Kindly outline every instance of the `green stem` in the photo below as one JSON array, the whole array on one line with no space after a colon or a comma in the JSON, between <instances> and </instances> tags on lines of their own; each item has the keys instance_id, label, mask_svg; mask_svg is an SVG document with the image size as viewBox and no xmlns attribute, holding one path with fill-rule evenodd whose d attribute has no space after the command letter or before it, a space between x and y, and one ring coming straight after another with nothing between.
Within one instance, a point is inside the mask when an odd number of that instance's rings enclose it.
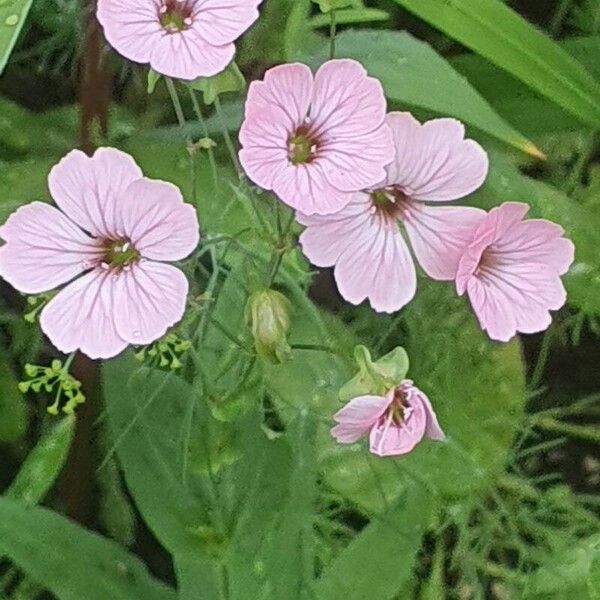
<instances>
[{"instance_id":1,"label":"green stem","mask_svg":"<svg viewBox=\"0 0 600 600\"><path fill-rule=\"evenodd\" d=\"M330 51L329 53L330 59L334 59L336 51L336 40L337 26L336 21L335 10L331 10L329 14L330 14Z\"/></svg>"},{"instance_id":2,"label":"green stem","mask_svg":"<svg viewBox=\"0 0 600 600\"><path fill-rule=\"evenodd\" d=\"M551 417L541 417L533 416L531 420L534 426L553 433L557 433L562 435L566 435L595 443L600 443L600 430L594 427L567 423L557 420Z\"/></svg>"},{"instance_id":3,"label":"green stem","mask_svg":"<svg viewBox=\"0 0 600 600\"><path fill-rule=\"evenodd\" d=\"M222 132L231 160L241 180L242 177L242 171L238 159L234 144L227 128L219 97L217 95L214 102L216 111L222 128Z\"/></svg>"},{"instance_id":4,"label":"green stem","mask_svg":"<svg viewBox=\"0 0 600 600\"><path fill-rule=\"evenodd\" d=\"M194 112L203 132L204 137L209 138L208 129L205 122L199 102L197 98L196 93L193 89L188 87L188 89ZM218 181L218 174L216 162L213 149L210 146L207 150L214 184L217 185Z\"/></svg>"},{"instance_id":5,"label":"green stem","mask_svg":"<svg viewBox=\"0 0 600 600\"><path fill-rule=\"evenodd\" d=\"M325 352L333 354L340 354L339 351L329 346L316 344L291 344L290 347L294 350L301 350L318 351Z\"/></svg>"},{"instance_id":6,"label":"green stem","mask_svg":"<svg viewBox=\"0 0 600 600\"><path fill-rule=\"evenodd\" d=\"M538 388L542 380L548 358L553 335L553 328L551 327L545 331L536 363L530 379L529 385L530 389L534 390Z\"/></svg>"},{"instance_id":7,"label":"green stem","mask_svg":"<svg viewBox=\"0 0 600 600\"><path fill-rule=\"evenodd\" d=\"M186 121L180 100L174 83L172 79L168 77L165 80L166 84L174 109L178 122L181 128L185 129L186 125Z\"/></svg>"}]
</instances>

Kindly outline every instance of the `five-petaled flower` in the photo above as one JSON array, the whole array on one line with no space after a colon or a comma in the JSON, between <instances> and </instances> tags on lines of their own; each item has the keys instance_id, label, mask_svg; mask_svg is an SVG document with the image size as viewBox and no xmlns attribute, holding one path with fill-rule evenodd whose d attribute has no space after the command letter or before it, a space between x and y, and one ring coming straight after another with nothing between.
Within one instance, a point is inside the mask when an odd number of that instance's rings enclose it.
<instances>
[{"instance_id":1,"label":"five-petaled flower","mask_svg":"<svg viewBox=\"0 0 600 600\"><path fill-rule=\"evenodd\" d=\"M282 201L306 214L329 214L337 212L349 203L356 191L377 185L385 176L385 167L394 158L394 147L390 131L385 124L386 102L381 84L367 75L365 70L357 61L343 59L327 61L314 75L304 64L287 64L273 68L266 73L263 81L252 82L249 90L239 139L243 147L240 153L240 160L248 176L260 187L273 191Z\"/></svg>"},{"instance_id":2,"label":"five-petaled flower","mask_svg":"<svg viewBox=\"0 0 600 600\"><path fill-rule=\"evenodd\" d=\"M411 380L406 379L384 396L368 395L355 398L334 415L334 420L338 423L330 430L333 437L340 443L349 444L354 443L369 433L370 451L379 456L390 456L407 454L426 436L434 440L443 441L445 436L439 424L435 413L427 396L413 384Z\"/></svg>"},{"instance_id":3,"label":"five-petaled flower","mask_svg":"<svg viewBox=\"0 0 600 600\"><path fill-rule=\"evenodd\" d=\"M263 0L98 0L97 16L103 27L106 39L121 54L134 62L147 63L157 72L167 76L188 80L212 76L224 70L234 57L235 49L233 42L245 32L259 17L258 7Z\"/></svg>"},{"instance_id":4,"label":"five-petaled flower","mask_svg":"<svg viewBox=\"0 0 600 600\"><path fill-rule=\"evenodd\" d=\"M470 243L461 256L456 277L457 292L462 295L466 292L482 327L494 340L507 341L517 333L532 333L544 330L551 324L550 310L558 310L566 301L566 291L559 277L567 272L574 259L574 244L563 236L563 228L546 220L538 219L523 220L530 207L522 203L507 202L491 210L473 231Z\"/></svg>"},{"instance_id":5,"label":"five-petaled flower","mask_svg":"<svg viewBox=\"0 0 600 600\"><path fill-rule=\"evenodd\" d=\"M458 199L471 193L482 184L487 174L488 160L485 152L476 142L464 138L464 126L454 119L437 119L421 124L408 113L389 113L387 123L392 132L396 148L395 160L387 168L386 177L370 189L354 194L352 200L343 210L331 215L308 215L302 208L297 214L297 220L307 227L300 238L303 251L313 264L322 267L335 266L334 274L341 296L356 305L368 298L372 307L379 312L395 312L412 299L416 290L416 274L413 260L399 228L400 223L409 237L415 256L423 269L430 277L440 280L454 280L462 250L469 241L473 230L486 213L478 208L426 205L425 201L436 203Z\"/></svg>"},{"instance_id":6,"label":"five-petaled flower","mask_svg":"<svg viewBox=\"0 0 600 600\"><path fill-rule=\"evenodd\" d=\"M64 353L80 350L91 358L107 358L116 355L129 344L144 345L156 340L181 319L185 308L188 289L187 279L179 269L163 262L181 260L193 251L200 239L195 208L184 203L179 189L170 183L145 178L132 157L115 149L101 147L91 158L77 150L71 152L54 167L49 176L49 190L59 209L41 202L34 202L17 209L0 229L0 237L6 242L0 249L0 275L22 293L35 294L51 290L67 283L42 310L40 318L41 327L55 346Z\"/></svg>"}]
</instances>

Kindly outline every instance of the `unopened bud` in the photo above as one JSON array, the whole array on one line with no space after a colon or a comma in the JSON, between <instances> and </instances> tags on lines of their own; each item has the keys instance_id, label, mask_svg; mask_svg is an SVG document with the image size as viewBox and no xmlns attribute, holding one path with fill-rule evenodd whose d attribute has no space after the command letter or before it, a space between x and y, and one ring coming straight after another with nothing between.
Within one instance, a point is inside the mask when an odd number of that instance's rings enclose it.
<instances>
[{"instance_id":1,"label":"unopened bud","mask_svg":"<svg viewBox=\"0 0 600 600\"><path fill-rule=\"evenodd\" d=\"M254 293L250 297L246 306L246 320L253 334L256 350L259 356L274 363L281 363L289 357L290 347L287 341L287 337L290 329L290 320L291 304L284 295L274 290L266 289Z\"/></svg>"}]
</instances>

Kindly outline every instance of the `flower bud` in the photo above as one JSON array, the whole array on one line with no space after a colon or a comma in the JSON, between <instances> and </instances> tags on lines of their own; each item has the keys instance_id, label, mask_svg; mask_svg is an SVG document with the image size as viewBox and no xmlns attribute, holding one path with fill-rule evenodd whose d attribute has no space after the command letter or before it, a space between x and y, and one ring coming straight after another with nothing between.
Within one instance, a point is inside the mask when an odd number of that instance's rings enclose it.
<instances>
[{"instance_id":1,"label":"flower bud","mask_svg":"<svg viewBox=\"0 0 600 600\"><path fill-rule=\"evenodd\" d=\"M290 327L290 318L291 304L285 296L275 290L265 289L251 295L246 306L246 321L252 332L255 342L255 347L259 356L274 363L280 363L287 359L291 350L287 340Z\"/></svg>"}]
</instances>

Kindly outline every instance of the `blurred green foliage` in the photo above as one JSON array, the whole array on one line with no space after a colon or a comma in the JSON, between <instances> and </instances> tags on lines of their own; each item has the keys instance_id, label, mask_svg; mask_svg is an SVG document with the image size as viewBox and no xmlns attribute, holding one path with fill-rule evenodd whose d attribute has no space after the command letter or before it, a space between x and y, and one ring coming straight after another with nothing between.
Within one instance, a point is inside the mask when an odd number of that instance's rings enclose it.
<instances>
[{"instance_id":1,"label":"blurred green foliage","mask_svg":"<svg viewBox=\"0 0 600 600\"><path fill-rule=\"evenodd\" d=\"M223 133L235 132L241 120L243 95L240 75L235 69L216 81L196 83L205 100L196 105L183 85L178 88L188 125L178 126L163 81L157 80L152 96L146 93L148 73L107 55L115 83L108 138L95 140L131 152L147 175L176 183L201 216L203 244L182 266L192 282L188 314L176 333L187 342L179 370L161 370L136 361L131 351L102 365L101 413L86 444L94 448L99 511L95 534L66 519L59 482L79 416L51 422L16 392L22 365L47 351L35 326L23 322L21 298L0 295L0 443L10 468L0 470L5 486L0 508L0 598L242 600L521 599L599 598L600 584L597 496L565 485L551 471L548 457L566 447L566 438L591 440L598 413L598 394L573 396L566 406L554 407L552 392L539 385L548 353L576 352L584 337L597 346L600 312L600 184L596 130L599 118L600 3L595 0L572 1L545 34L499 0L342 1L264 0L259 21L239 43L236 61L248 81L272 64L299 59L315 65L327 58L332 7L337 28L336 55L355 58L382 81L391 108L414 111L422 119L446 114L461 119L491 155L491 170L486 184L467 201L484 209L508 199L530 203L532 216L558 221L577 246L576 264L565 279L570 302L547 335L538 358L529 341L495 345L482 334L465 300L455 296L451 286L420 279L418 297L398 315L376 315L364 307L348 310L331 297L317 304L307 294L316 278L295 245L297 230L281 231L291 212L235 174ZM51 165L78 143L80 113L73 103L34 112L11 100L29 92L20 72L37 73L70 87L83 36L81 5L69 0L35 2L2 84L11 95L0 99L0 222L19 206L34 199L50 200L45 181ZM362 445L336 446L329 434L332 414L340 407L339 390L356 372L352 350L360 342L377 358L402 345L410 358L409 376L431 397L449 440L443 444L425 443L403 459L375 459ZM251 293L267 284L291 301L290 360L276 365L257 354L242 311ZM0 38L0 57L8 58L13 38ZM582 444L585 466L598 448L588 441ZM430 22L441 34L410 16L399 4ZM544 398L551 407L536 414L538 398ZM557 42L550 35L558 30L570 34ZM212 103L223 92L221 112Z\"/></svg>"}]
</instances>

